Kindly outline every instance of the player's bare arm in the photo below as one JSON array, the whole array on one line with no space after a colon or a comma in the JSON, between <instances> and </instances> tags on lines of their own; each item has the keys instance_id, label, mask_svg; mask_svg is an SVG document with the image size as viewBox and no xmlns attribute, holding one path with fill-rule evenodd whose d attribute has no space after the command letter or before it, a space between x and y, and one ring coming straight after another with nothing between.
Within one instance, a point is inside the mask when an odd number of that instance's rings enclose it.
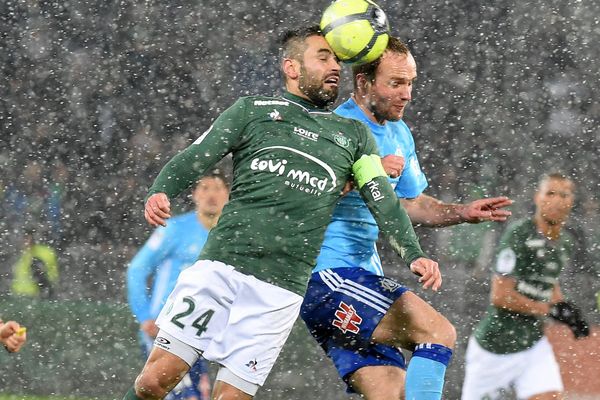
<instances>
[{"instance_id":1,"label":"player's bare arm","mask_svg":"<svg viewBox=\"0 0 600 400\"><path fill-rule=\"evenodd\" d=\"M551 303L533 300L523 295L516 290L516 279L512 277L499 275L494 275L492 278L490 295L492 304L496 307L523 314L538 316L545 316L550 312Z\"/></svg>"},{"instance_id":2,"label":"player's bare arm","mask_svg":"<svg viewBox=\"0 0 600 400\"><path fill-rule=\"evenodd\" d=\"M559 285L557 283L554 287L552 296L551 301L552 304L564 301L564 297L561 289Z\"/></svg>"},{"instance_id":3,"label":"player's bare arm","mask_svg":"<svg viewBox=\"0 0 600 400\"><path fill-rule=\"evenodd\" d=\"M150 319L145 321L140 324L140 329L149 336L153 338L157 336L159 329L157 325L156 324L154 319Z\"/></svg>"},{"instance_id":4,"label":"player's bare arm","mask_svg":"<svg viewBox=\"0 0 600 400\"><path fill-rule=\"evenodd\" d=\"M437 292L442 280L438 263L427 258L421 250L417 237L412 227L411 221L406 211L402 206L389 183L380 158L374 155L369 156L363 155L359 161L354 164L353 171L361 195L376 221L380 229L388 239L393 249L407 262L412 272L420 276L419 280L425 289L430 287Z\"/></svg>"},{"instance_id":5,"label":"player's bare arm","mask_svg":"<svg viewBox=\"0 0 600 400\"><path fill-rule=\"evenodd\" d=\"M146 221L155 227L160 226L166 226L166 219L171 218L170 207L170 201L165 193L155 193L150 196L146 202L145 207L144 214Z\"/></svg>"},{"instance_id":6,"label":"player's bare arm","mask_svg":"<svg viewBox=\"0 0 600 400\"><path fill-rule=\"evenodd\" d=\"M446 203L425 194L422 194L413 199L402 199L402 204L406 209L413 223L429 227L442 227L454 225L462 223L478 223L486 221L504 222L511 215L511 211L504 209L514 202L507 197L503 196L491 198L479 199L466 204L458 204Z\"/></svg>"}]
</instances>

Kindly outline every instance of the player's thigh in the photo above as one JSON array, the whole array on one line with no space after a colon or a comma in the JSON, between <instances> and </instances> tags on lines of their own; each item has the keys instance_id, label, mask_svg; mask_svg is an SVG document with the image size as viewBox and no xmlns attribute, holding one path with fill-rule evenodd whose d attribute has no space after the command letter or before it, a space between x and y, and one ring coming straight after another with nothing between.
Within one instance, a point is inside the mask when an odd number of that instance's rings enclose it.
<instances>
[{"instance_id":1,"label":"player's thigh","mask_svg":"<svg viewBox=\"0 0 600 400\"><path fill-rule=\"evenodd\" d=\"M236 288L236 296L229 308L229 317L218 336L213 336L211 343L204 349L203 358L221 364L230 372L242 380L259 386L263 385L288 337L297 318L303 298L297 294L285 289L260 280L252 276L234 272L232 280Z\"/></svg>"},{"instance_id":2,"label":"player's thigh","mask_svg":"<svg viewBox=\"0 0 600 400\"><path fill-rule=\"evenodd\" d=\"M337 346L357 350L366 348L370 345L373 332L395 301L405 293L408 289L388 278L370 273L360 268L337 268L320 271L312 274L305 299L302 306L301 316L313 336L320 344L333 342Z\"/></svg>"},{"instance_id":3,"label":"player's thigh","mask_svg":"<svg viewBox=\"0 0 600 400\"><path fill-rule=\"evenodd\" d=\"M175 287L169 296L156 321L162 332L165 332L183 342L201 351L205 350L215 339L220 337L227 324L230 317L230 308L237 294L235 282L237 277L234 267L216 261L200 260L190 267L182 271Z\"/></svg>"},{"instance_id":4,"label":"player's thigh","mask_svg":"<svg viewBox=\"0 0 600 400\"><path fill-rule=\"evenodd\" d=\"M532 348L526 351L527 358L526 367L515 382L515 389L519 398L534 398L534 396L545 396L539 399L556 399L562 397L552 397L560 393L564 390L558 362L557 362L551 345L546 337L542 337Z\"/></svg>"},{"instance_id":5,"label":"player's thigh","mask_svg":"<svg viewBox=\"0 0 600 400\"><path fill-rule=\"evenodd\" d=\"M154 346L151 352L142 371L136 380L136 388L144 392L156 393L167 392L174 388L187 372L190 366L180 357L170 352Z\"/></svg>"},{"instance_id":6,"label":"player's thigh","mask_svg":"<svg viewBox=\"0 0 600 400\"><path fill-rule=\"evenodd\" d=\"M503 398L501 393L506 393L514 382L522 372L524 368L523 362L524 358L522 353L508 354L503 355L492 353L481 347L474 337L470 337L465 357L465 376L462 388L462 400L480 400L486 398L492 399Z\"/></svg>"},{"instance_id":7,"label":"player's thigh","mask_svg":"<svg viewBox=\"0 0 600 400\"><path fill-rule=\"evenodd\" d=\"M366 367L375 367L380 366L391 367L400 370L406 370L406 363L403 355L399 348L371 343L359 350L348 349L341 345L336 344L332 339L324 347L326 350L328 357L332 360L339 375L343 379L347 386L348 393L352 393L356 391L351 382L353 374ZM389 382L395 384L402 384L402 382Z\"/></svg>"},{"instance_id":8,"label":"player's thigh","mask_svg":"<svg viewBox=\"0 0 600 400\"><path fill-rule=\"evenodd\" d=\"M453 348L456 338L456 331L450 322L430 305L412 292L406 292L393 303L374 331L372 337L373 342L409 348L419 343L437 343Z\"/></svg>"},{"instance_id":9,"label":"player's thigh","mask_svg":"<svg viewBox=\"0 0 600 400\"><path fill-rule=\"evenodd\" d=\"M349 382L354 390L368 400L395 400L404 399L404 387L406 371L396 366L367 366L359 369L351 375Z\"/></svg>"},{"instance_id":10,"label":"player's thigh","mask_svg":"<svg viewBox=\"0 0 600 400\"><path fill-rule=\"evenodd\" d=\"M217 379L214 386L211 398L215 400L249 400L254 397L246 393L234 386L226 382Z\"/></svg>"},{"instance_id":11,"label":"player's thigh","mask_svg":"<svg viewBox=\"0 0 600 400\"><path fill-rule=\"evenodd\" d=\"M532 396L527 399L528 400L562 400L563 396L561 392L545 392L547 393L537 394Z\"/></svg>"}]
</instances>

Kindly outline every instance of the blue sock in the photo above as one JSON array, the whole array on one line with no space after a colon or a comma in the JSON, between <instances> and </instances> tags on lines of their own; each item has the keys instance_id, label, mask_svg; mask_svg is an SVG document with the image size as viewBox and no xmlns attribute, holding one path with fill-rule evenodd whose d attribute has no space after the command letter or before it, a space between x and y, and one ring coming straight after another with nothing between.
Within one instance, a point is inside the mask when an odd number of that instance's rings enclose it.
<instances>
[{"instance_id":1,"label":"blue sock","mask_svg":"<svg viewBox=\"0 0 600 400\"><path fill-rule=\"evenodd\" d=\"M442 345L426 343L416 346L415 350L410 360L406 374L405 390L406 396L406 400L440 400L442 396L442 392L446 368L450 361L452 354L452 350Z\"/></svg>"}]
</instances>

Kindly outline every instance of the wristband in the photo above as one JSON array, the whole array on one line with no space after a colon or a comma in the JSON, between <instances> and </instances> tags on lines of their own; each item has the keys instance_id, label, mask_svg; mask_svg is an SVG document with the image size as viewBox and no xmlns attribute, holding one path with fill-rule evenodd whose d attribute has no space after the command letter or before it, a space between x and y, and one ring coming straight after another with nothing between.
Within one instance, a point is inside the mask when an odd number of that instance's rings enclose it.
<instances>
[{"instance_id":1,"label":"wristband","mask_svg":"<svg viewBox=\"0 0 600 400\"><path fill-rule=\"evenodd\" d=\"M353 164L352 169L354 177L359 189L360 189L368 182L377 177L383 176L384 177L387 175L381 162L381 159L378 155L373 154L369 155L362 155L360 159Z\"/></svg>"}]
</instances>

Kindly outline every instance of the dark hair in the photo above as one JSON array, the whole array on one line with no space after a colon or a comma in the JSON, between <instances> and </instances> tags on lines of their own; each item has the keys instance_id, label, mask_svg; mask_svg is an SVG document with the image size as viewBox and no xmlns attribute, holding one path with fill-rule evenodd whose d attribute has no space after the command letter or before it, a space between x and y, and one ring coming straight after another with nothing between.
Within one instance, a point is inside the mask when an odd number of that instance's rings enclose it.
<instances>
[{"instance_id":1,"label":"dark hair","mask_svg":"<svg viewBox=\"0 0 600 400\"><path fill-rule=\"evenodd\" d=\"M360 74L364 75L369 81L374 81L376 76L377 69L381 62L382 57L378 57L377 59L369 63L356 65L352 68L354 80L354 84L355 90L357 87L357 76ZM406 45L399 39L390 35L386 48L385 52L390 52L398 54L410 54L410 51Z\"/></svg>"},{"instance_id":2,"label":"dark hair","mask_svg":"<svg viewBox=\"0 0 600 400\"><path fill-rule=\"evenodd\" d=\"M537 186L538 190L542 185L543 183L549 180L555 180L568 181L573 182L571 178L561 172L555 171L556 172L552 172L544 174L539 178Z\"/></svg>"},{"instance_id":3,"label":"dark hair","mask_svg":"<svg viewBox=\"0 0 600 400\"><path fill-rule=\"evenodd\" d=\"M208 178L219 179L224 183L227 188L230 186L229 181L226 176L220 169L216 168L213 169L208 171L204 174L201 177L197 182L198 183L204 179L204 178Z\"/></svg>"},{"instance_id":4,"label":"dark hair","mask_svg":"<svg viewBox=\"0 0 600 400\"><path fill-rule=\"evenodd\" d=\"M315 36L324 36L318 25L311 25L295 29L286 31L282 36L280 43L280 58L301 59L303 53L306 47L305 41L308 37Z\"/></svg>"}]
</instances>

